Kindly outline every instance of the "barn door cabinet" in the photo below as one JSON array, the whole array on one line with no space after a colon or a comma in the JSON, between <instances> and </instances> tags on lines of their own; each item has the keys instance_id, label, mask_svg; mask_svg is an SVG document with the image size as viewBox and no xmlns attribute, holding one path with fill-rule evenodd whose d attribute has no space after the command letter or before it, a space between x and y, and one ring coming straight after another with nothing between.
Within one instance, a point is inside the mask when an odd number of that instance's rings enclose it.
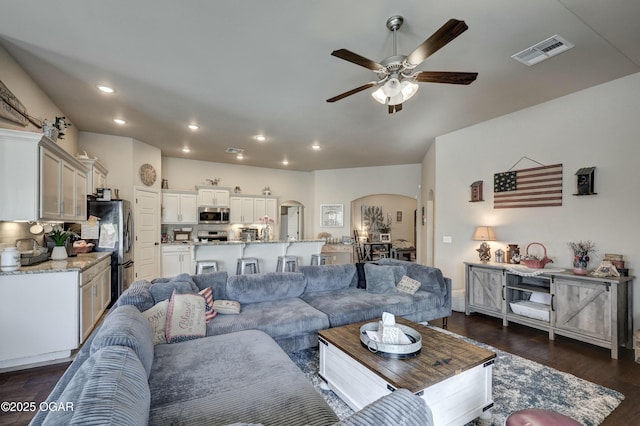
<instances>
[{"instance_id":1,"label":"barn door cabinet","mask_svg":"<svg viewBox=\"0 0 640 426\"><path fill-rule=\"evenodd\" d=\"M633 325L633 277L606 277L578 276L569 271L555 272L547 272L531 276L516 267L497 263L465 263L466 279L465 311L468 316L472 311L502 318L504 327L513 322L547 331L551 340L555 339L555 335L560 335L611 349L611 358L617 358L619 345L632 349Z\"/></svg>"}]
</instances>

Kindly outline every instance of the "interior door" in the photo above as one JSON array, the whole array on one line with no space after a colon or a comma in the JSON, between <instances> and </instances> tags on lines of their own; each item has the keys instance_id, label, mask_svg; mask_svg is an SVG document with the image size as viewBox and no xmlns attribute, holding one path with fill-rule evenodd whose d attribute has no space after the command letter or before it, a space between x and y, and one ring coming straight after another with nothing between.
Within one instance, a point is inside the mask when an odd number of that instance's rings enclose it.
<instances>
[{"instance_id":1,"label":"interior door","mask_svg":"<svg viewBox=\"0 0 640 426\"><path fill-rule=\"evenodd\" d=\"M160 196L159 191L151 188L136 187L134 199L134 221L135 225L134 234L134 251L135 255L134 272L135 280L145 279L150 281L155 278L160 277L161 272L160 221Z\"/></svg>"}]
</instances>

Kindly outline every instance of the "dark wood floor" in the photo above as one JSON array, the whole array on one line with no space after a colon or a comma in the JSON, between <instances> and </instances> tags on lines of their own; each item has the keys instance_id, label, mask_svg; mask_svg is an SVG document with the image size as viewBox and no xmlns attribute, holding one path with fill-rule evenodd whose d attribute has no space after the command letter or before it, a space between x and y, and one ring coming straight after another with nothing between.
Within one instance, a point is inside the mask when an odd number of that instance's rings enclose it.
<instances>
[{"instance_id":1,"label":"dark wood floor","mask_svg":"<svg viewBox=\"0 0 640 426\"><path fill-rule=\"evenodd\" d=\"M640 364L634 363L634 351L622 349L618 360L611 359L608 350L557 336L556 341L549 341L547 333L515 324L506 327L502 326L501 320L477 314L467 316L455 312L448 322L448 330L491 345L505 351L510 352L616 390L624 394L626 398L620 405L604 422L604 426L621 425L640 425ZM0 374L0 401L34 401L38 403L43 402L68 365L66 363L23 371ZM0 425L27 425L34 413L0 413Z\"/></svg>"}]
</instances>

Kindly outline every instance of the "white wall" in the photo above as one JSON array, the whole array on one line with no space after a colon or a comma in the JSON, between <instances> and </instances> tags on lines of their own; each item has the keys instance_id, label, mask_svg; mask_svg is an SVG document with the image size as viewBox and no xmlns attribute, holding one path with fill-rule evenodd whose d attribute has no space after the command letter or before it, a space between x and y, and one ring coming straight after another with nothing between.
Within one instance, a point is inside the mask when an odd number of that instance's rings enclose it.
<instances>
[{"instance_id":1,"label":"white wall","mask_svg":"<svg viewBox=\"0 0 640 426\"><path fill-rule=\"evenodd\" d=\"M419 199L419 191L421 168L420 164L372 167L344 169L322 170L313 172L314 182L315 208L312 215L307 216L313 226L313 232L315 236L320 232L329 232L335 237L348 236L352 227L350 221L351 216L350 201L367 195L378 194L391 194L404 195L412 198ZM320 204L344 204L344 226L340 228L320 228Z\"/></svg>"},{"instance_id":2,"label":"white wall","mask_svg":"<svg viewBox=\"0 0 640 426\"><path fill-rule=\"evenodd\" d=\"M1 45L0 47L0 79L7 87L25 107L29 115L40 120L48 119L52 121L58 116L65 116L65 112L61 111L10 55ZM77 153L78 145L77 128L73 126L68 128L63 139L59 139L57 143L68 152L74 155ZM41 132L42 130L30 123L27 127L21 126L20 124L0 118L0 128L4 128L36 132ZM67 117L73 125L73 117Z\"/></svg>"},{"instance_id":3,"label":"white wall","mask_svg":"<svg viewBox=\"0 0 640 426\"><path fill-rule=\"evenodd\" d=\"M454 289L464 288L464 261L474 261L478 259L475 249L479 242L470 241L474 227L481 224L494 225L499 241L491 243L492 249L505 248L507 243L518 243L522 252L528 243L536 241L544 244L554 262L551 266L571 268L572 253L566 244L571 241L590 240L595 241L597 252L589 267L596 268L605 253L621 253L632 275L640 261L640 229L637 218L640 205L640 178L636 175L640 157L640 121L636 112L640 109L640 73L639 73L436 138L435 149L430 150L422 165L436 163L435 184L435 265L453 280ZM493 209L493 174L510 169L523 155L545 164L563 163L563 205L559 207L506 209ZM576 192L575 173L579 168L596 166L595 196L572 196ZM470 184L477 180L484 180L484 202L470 203ZM634 297L634 319L640 325L640 292L636 291ZM525 160L514 169L536 166ZM444 235L452 236L453 244L441 243ZM433 183L426 178L423 182L426 189Z\"/></svg>"}]
</instances>

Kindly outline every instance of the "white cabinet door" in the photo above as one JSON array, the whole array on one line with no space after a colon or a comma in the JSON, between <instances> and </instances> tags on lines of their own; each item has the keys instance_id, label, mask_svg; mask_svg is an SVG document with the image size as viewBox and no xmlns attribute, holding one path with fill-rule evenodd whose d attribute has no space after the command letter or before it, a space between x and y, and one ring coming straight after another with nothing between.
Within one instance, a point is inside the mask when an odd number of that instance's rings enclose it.
<instances>
[{"instance_id":1,"label":"white cabinet door","mask_svg":"<svg viewBox=\"0 0 640 426\"><path fill-rule=\"evenodd\" d=\"M242 198L242 205L243 223L251 223L255 222L254 211L254 198Z\"/></svg>"},{"instance_id":2,"label":"white cabinet door","mask_svg":"<svg viewBox=\"0 0 640 426\"><path fill-rule=\"evenodd\" d=\"M229 207L229 203L230 193L228 190L215 190L215 195L214 202L215 200L215 205L219 207Z\"/></svg>"},{"instance_id":3,"label":"white cabinet door","mask_svg":"<svg viewBox=\"0 0 640 426\"><path fill-rule=\"evenodd\" d=\"M93 285L93 281L90 281L80 288L80 342L83 342L89 335L93 325L94 319L93 305L95 290L95 286Z\"/></svg>"},{"instance_id":4,"label":"white cabinet door","mask_svg":"<svg viewBox=\"0 0 640 426\"><path fill-rule=\"evenodd\" d=\"M41 161L40 206L41 204L40 215L43 218L51 218L56 219L61 217L62 212L61 176L62 160L53 153L46 149L41 148Z\"/></svg>"},{"instance_id":5,"label":"white cabinet door","mask_svg":"<svg viewBox=\"0 0 640 426\"><path fill-rule=\"evenodd\" d=\"M265 201L265 215L269 217L274 220L275 224L276 223L278 222L279 214L277 204L277 199L273 198L266 198Z\"/></svg>"},{"instance_id":6,"label":"white cabinet door","mask_svg":"<svg viewBox=\"0 0 640 426\"><path fill-rule=\"evenodd\" d=\"M180 205L180 194L172 193L162 193L162 223L179 223Z\"/></svg>"},{"instance_id":7,"label":"white cabinet door","mask_svg":"<svg viewBox=\"0 0 640 426\"><path fill-rule=\"evenodd\" d=\"M76 191L75 195L76 215L77 220L87 220L87 210L86 212L87 205L86 201L87 197L87 187L88 183L86 174L80 170L76 170L75 181Z\"/></svg>"},{"instance_id":8,"label":"white cabinet door","mask_svg":"<svg viewBox=\"0 0 640 426\"><path fill-rule=\"evenodd\" d=\"M190 246L162 246L162 277L168 278L173 277L182 273L191 273L191 250Z\"/></svg>"},{"instance_id":9,"label":"white cabinet door","mask_svg":"<svg viewBox=\"0 0 640 426\"><path fill-rule=\"evenodd\" d=\"M239 223L243 223L242 217L242 209L243 207L242 202L243 198L235 197L230 197L230 222L233 224Z\"/></svg>"},{"instance_id":10,"label":"white cabinet door","mask_svg":"<svg viewBox=\"0 0 640 426\"><path fill-rule=\"evenodd\" d=\"M68 220L72 220L76 218L75 187L75 168L71 165L64 161L62 163L62 184L61 189L63 205L62 206L62 218Z\"/></svg>"},{"instance_id":11,"label":"white cabinet door","mask_svg":"<svg viewBox=\"0 0 640 426\"><path fill-rule=\"evenodd\" d=\"M255 198L254 201L254 217L256 221L258 221L263 217L266 215L266 200L263 198Z\"/></svg>"},{"instance_id":12,"label":"white cabinet door","mask_svg":"<svg viewBox=\"0 0 640 426\"><path fill-rule=\"evenodd\" d=\"M215 198L215 190L213 189L198 189L198 205L201 206L213 206L215 202L214 200Z\"/></svg>"},{"instance_id":13,"label":"white cabinet door","mask_svg":"<svg viewBox=\"0 0 640 426\"><path fill-rule=\"evenodd\" d=\"M180 201L180 222L186 224L197 224L198 220L197 215L197 196L194 194L181 194Z\"/></svg>"}]
</instances>

